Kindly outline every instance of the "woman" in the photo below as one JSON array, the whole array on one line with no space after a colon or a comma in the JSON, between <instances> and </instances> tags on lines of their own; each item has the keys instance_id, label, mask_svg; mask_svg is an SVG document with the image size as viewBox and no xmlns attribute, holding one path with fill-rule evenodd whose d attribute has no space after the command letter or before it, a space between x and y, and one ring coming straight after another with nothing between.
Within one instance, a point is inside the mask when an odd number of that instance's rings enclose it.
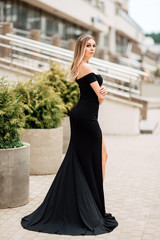
<instances>
[{"instance_id":1,"label":"woman","mask_svg":"<svg viewBox=\"0 0 160 240\"><path fill-rule=\"evenodd\" d=\"M68 235L96 235L110 232L119 225L115 218L109 213L105 212L104 200L103 183L107 154L101 130L97 119L99 106L103 101L107 92L106 88L101 86L103 81L102 77L94 72L89 64L89 60L93 55L95 51L95 39L89 35L82 35L77 40L73 60L70 71L69 80L72 81L76 81L80 89L80 98L77 104L72 109L70 113L70 117L71 135L69 145L66 154L46 196L41 205L32 213L22 218L21 223L23 227L29 230L48 233Z\"/></svg>"}]
</instances>

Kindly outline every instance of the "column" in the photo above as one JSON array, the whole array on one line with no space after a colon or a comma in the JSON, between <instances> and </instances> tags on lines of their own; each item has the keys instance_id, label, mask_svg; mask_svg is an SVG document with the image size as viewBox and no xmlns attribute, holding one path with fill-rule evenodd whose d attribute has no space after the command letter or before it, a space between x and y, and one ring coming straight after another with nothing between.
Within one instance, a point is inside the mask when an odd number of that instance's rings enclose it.
<instances>
[{"instance_id":1,"label":"column","mask_svg":"<svg viewBox=\"0 0 160 240\"><path fill-rule=\"evenodd\" d=\"M114 28L110 27L109 30L109 49L111 56L113 53L113 56L116 52L116 32Z\"/></svg>"},{"instance_id":2,"label":"column","mask_svg":"<svg viewBox=\"0 0 160 240\"><path fill-rule=\"evenodd\" d=\"M52 38L51 44L55 46L60 47L60 37L57 35L53 35Z\"/></svg>"},{"instance_id":3,"label":"column","mask_svg":"<svg viewBox=\"0 0 160 240\"><path fill-rule=\"evenodd\" d=\"M40 41L40 30L36 29L32 29L30 33L30 39L38 41Z\"/></svg>"},{"instance_id":4,"label":"column","mask_svg":"<svg viewBox=\"0 0 160 240\"><path fill-rule=\"evenodd\" d=\"M7 22L2 22L1 24L0 22L1 27L1 31L2 35L6 35L8 33L13 33L13 23ZM1 57L9 57L11 52L11 50L7 48L1 47L0 48ZM7 44L8 45L9 44L9 40L1 40L1 43Z\"/></svg>"},{"instance_id":5,"label":"column","mask_svg":"<svg viewBox=\"0 0 160 240\"><path fill-rule=\"evenodd\" d=\"M68 49L74 51L75 45L75 40L73 39L69 39L68 42Z\"/></svg>"}]
</instances>

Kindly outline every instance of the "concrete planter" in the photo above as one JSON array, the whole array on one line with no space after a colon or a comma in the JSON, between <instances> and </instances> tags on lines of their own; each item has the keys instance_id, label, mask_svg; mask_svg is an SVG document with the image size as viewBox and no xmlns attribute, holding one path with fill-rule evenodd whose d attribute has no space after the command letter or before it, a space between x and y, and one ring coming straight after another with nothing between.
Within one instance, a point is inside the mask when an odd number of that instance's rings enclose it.
<instances>
[{"instance_id":1,"label":"concrete planter","mask_svg":"<svg viewBox=\"0 0 160 240\"><path fill-rule=\"evenodd\" d=\"M68 148L70 137L70 123L69 116L65 116L62 123L63 129L63 154L65 154Z\"/></svg>"},{"instance_id":2,"label":"concrete planter","mask_svg":"<svg viewBox=\"0 0 160 240\"><path fill-rule=\"evenodd\" d=\"M30 150L30 146L28 143L24 143L24 146L18 148L4 149L0 149L0 208L18 207L28 203L29 201L29 178Z\"/></svg>"},{"instance_id":3,"label":"concrete planter","mask_svg":"<svg viewBox=\"0 0 160 240\"><path fill-rule=\"evenodd\" d=\"M29 142L31 146L30 168L30 174L33 175L38 175L53 174L57 173L58 170L62 161L62 155L63 135L63 127L61 126L57 128L47 129L25 129L23 137L23 140Z\"/></svg>"}]
</instances>

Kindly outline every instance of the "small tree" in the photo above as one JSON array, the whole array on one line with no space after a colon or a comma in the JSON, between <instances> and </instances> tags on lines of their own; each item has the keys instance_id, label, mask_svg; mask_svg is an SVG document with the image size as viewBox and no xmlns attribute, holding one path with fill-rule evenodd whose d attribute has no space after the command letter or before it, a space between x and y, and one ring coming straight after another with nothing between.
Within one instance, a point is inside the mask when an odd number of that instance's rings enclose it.
<instances>
[{"instance_id":1,"label":"small tree","mask_svg":"<svg viewBox=\"0 0 160 240\"><path fill-rule=\"evenodd\" d=\"M15 90L14 90L19 101L23 103L24 110L25 116L25 128L41 128L45 129L54 128L58 127L61 123L63 117L64 107L63 102L58 93L57 93L50 87L46 85L42 79L41 80L43 81L35 81L31 80L26 82L20 82L15 86Z\"/></svg>"},{"instance_id":2,"label":"small tree","mask_svg":"<svg viewBox=\"0 0 160 240\"><path fill-rule=\"evenodd\" d=\"M20 139L21 133L25 123L25 118L24 116L22 103L17 101L16 97L11 87L9 82L6 77L2 77L0 80L0 148L14 148L19 147L24 145Z\"/></svg>"},{"instance_id":3,"label":"small tree","mask_svg":"<svg viewBox=\"0 0 160 240\"><path fill-rule=\"evenodd\" d=\"M56 63L51 63L50 66L50 70L48 70L42 73L36 73L34 77L33 78L34 81L38 81L45 82L46 86L50 86L55 90L53 91L57 92L62 99L64 104L64 113L63 111L64 116L68 116L73 106L78 102L80 95L80 93L79 88L76 82L68 82L67 79L67 71L63 69Z\"/></svg>"}]
</instances>

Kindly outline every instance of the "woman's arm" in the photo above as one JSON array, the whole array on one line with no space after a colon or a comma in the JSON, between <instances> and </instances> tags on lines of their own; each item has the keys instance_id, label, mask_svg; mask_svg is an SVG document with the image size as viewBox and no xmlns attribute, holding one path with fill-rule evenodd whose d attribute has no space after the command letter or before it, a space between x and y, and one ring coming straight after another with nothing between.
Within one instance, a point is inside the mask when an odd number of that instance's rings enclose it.
<instances>
[{"instance_id":1,"label":"woman's arm","mask_svg":"<svg viewBox=\"0 0 160 240\"><path fill-rule=\"evenodd\" d=\"M102 88L99 84L95 76L94 75L94 79L90 79L89 82L91 86L95 92L98 98L99 104L102 104L103 100L104 102L105 96L105 95L107 92L106 88L102 86ZM79 69L81 73L83 76L89 73L93 72L93 70L89 64L85 63L83 63L80 68L81 69Z\"/></svg>"},{"instance_id":2,"label":"woman's arm","mask_svg":"<svg viewBox=\"0 0 160 240\"><path fill-rule=\"evenodd\" d=\"M108 91L103 88L105 87L101 87L98 82L99 81L95 81L90 84L91 86L95 92L98 98L99 104L102 104L105 98L105 95L107 92Z\"/></svg>"}]
</instances>

